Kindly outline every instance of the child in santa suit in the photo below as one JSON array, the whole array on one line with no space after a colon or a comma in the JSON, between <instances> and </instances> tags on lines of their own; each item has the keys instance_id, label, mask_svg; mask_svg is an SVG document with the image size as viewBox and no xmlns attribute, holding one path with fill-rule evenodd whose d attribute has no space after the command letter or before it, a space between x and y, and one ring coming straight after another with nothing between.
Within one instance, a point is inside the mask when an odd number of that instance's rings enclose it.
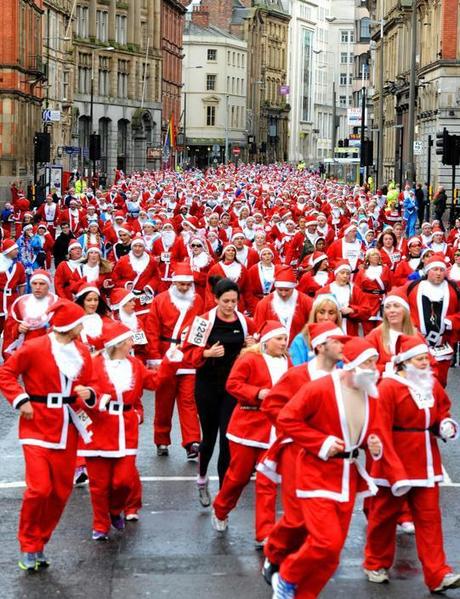
<instances>
[{"instance_id":1,"label":"child in santa suit","mask_svg":"<svg viewBox=\"0 0 460 599\"><path fill-rule=\"evenodd\" d=\"M22 554L18 567L24 570L33 570L50 565L44 553L44 549L59 521L72 490L78 438L79 433L88 442L87 421L84 411L85 403L94 399L94 393L88 386L91 380L92 366L89 350L78 340L85 314L82 308L66 300L60 300L49 308L54 328L51 333L25 342L0 369L0 390L20 415L19 436L24 451L26 488L23 498L20 516L18 536ZM24 384L17 382L20 376Z\"/></svg>"},{"instance_id":2,"label":"child in santa suit","mask_svg":"<svg viewBox=\"0 0 460 599\"><path fill-rule=\"evenodd\" d=\"M296 493L299 498L307 535L303 544L283 561L279 573L273 575L272 582L275 599L315 599L333 574L339 563L340 554L346 539L357 493L375 494L378 488L357 460L359 449L368 446L375 460L383 457L383 442L371 431L375 425L377 409L375 398L377 394L375 383L378 377L376 366L377 352L367 341L354 337L344 345L344 369L303 386L281 411L277 421L277 428L284 434L291 437L302 449L297 459L296 480Z\"/></svg>"},{"instance_id":3,"label":"child in santa suit","mask_svg":"<svg viewBox=\"0 0 460 599\"><path fill-rule=\"evenodd\" d=\"M138 472L135 463L138 445L139 425L143 421L142 393L144 388L155 389L162 376L168 377L170 373L166 367L157 374L146 369L142 363L130 354L133 344L133 335L131 330L120 322L106 324L103 331L104 351L93 360L93 385L97 399L96 404L90 415L92 422L92 440L84 449L79 449L78 456L85 456L93 510L93 540L107 540L111 524L115 529L124 530L123 514L134 486L140 485Z\"/></svg>"},{"instance_id":4,"label":"child in santa suit","mask_svg":"<svg viewBox=\"0 0 460 599\"><path fill-rule=\"evenodd\" d=\"M283 514L272 530L265 545L264 552L266 557L263 570L264 577L269 584L274 573L289 554L296 550L305 537L305 527L299 501L296 496L295 465L301 447L291 441L293 440L280 433L257 468L274 480L281 481L281 487ZM328 375L335 370L337 362L343 359L343 345L348 339L336 323L328 321L307 324L310 341L314 356L308 363L290 368L273 387L264 399L260 407L274 426L281 410L302 386L307 383Z\"/></svg>"},{"instance_id":5,"label":"child in santa suit","mask_svg":"<svg viewBox=\"0 0 460 599\"><path fill-rule=\"evenodd\" d=\"M227 431L230 447L230 463L225 475L222 486L213 503L213 527L220 532L226 531L228 523L228 514L235 506L244 488L249 482L255 467L270 445L271 429L269 420L260 410L261 403L272 387L291 365L287 353L287 331L278 321L270 320L261 327L259 343L244 350L235 363L227 380L226 390L236 399L237 403L229 423ZM267 477L261 473L256 473L256 505L255 518L256 546L262 546L275 522L276 496L276 489Z\"/></svg>"},{"instance_id":6,"label":"child in santa suit","mask_svg":"<svg viewBox=\"0 0 460 599\"><path fill-rule=\"evenodd\" d=\"M454 574L451 567L447 564L444 552L441 513L439 503L439 484L443 479L442 463L436 437L446 440L458 437L459 424L450 418L450 400L439 382L434 378L430 365L429 347L417 336L400 335L397 342L397 353L395 359L396 373L384 373L379 389L380 434L386 435L393 447L393 461L372 462L371 474L380 487L378 495L369 500L369 516L365 554L364 571L371 582L380 583L389 581L388 571L394 561L397 519L406 496L414 519L417 551L422 564L425 582L432 593L460 587L460 574Z\"/></svg>"},{"instance_id":7,"label":"child in santa suit","mask_svg":"<svg viewBox=\"0 0 460 599\"><path fill-rule=\"evenodd\" d=\"M146 327L145 322L149 312L149 308L140 310L137 310L136 297L133 292L123 288L114 288L110 296L110 301L114 319L120 321L131 330L134 335L133 351L135 356L145 363L148 358L148 339L145 331Z\"/></svg>"}]
</instances>

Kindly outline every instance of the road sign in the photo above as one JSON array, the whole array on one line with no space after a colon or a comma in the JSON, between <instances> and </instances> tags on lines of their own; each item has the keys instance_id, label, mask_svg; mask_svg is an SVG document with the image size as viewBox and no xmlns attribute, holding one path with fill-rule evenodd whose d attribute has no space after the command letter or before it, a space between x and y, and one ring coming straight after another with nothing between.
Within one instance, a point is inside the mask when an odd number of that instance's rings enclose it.
<instances>
[{"instance_id":1,"label":"road sign","mask_svg":"<svg viewBox=\"0 0 460 599\"><path fill-rule=\"evenodd\" d=\"M152 161L161 159L162 155L162 148L160 147L147 147L147 155L146 157L147 161Z\"/></svg>"},{"instance_id":2,"label":"road sign","mask_svg":"<svg viewBox=\"0 0 460 599\"><path fill-rule=\"evenodd\" d=\"M424 145L423 141L414 141L413 147L414 153L414 155L423 155L424 151Z\"/></svg>"},{"instance_id":3,"label":"road sign","mask_svg":"<svg viewBox=\"0 0 460 599\"><path fill-rule=\"evenodd\" d=\"M61 112L58 110L52 110L46 109L42 111L42 121L45 122L59 122L61 119Z\"/></svg>"},{"instance_id":4,"label":"road sign","mask_svg":"<svg viewBox=\"0 0 460 599\"><path fill-rule=\"evenodd\" d=\"M347 111L347 122L348 126L353 127L361 126L362 116L361 108L348 108Z\"/></svg>"},{"instance_id":5,"label":"road sign","mask_svg":"<svg viewBox=\"0 0 460 599\"><path fill-rule=\"evenodd\" d=\"M233 147L232 149L232 153L235 155L240 155L241 151L240 147Z\"/></svg>"},{"instance_id":6,"label":"road sign","mask_svg":"<svg viewBox=\"0 0 460 599\"><path fill-rule=\"evenodd\" d=\"M80 147L76 146L64 146L63 149L64 152L69 155L75 155L80 154Z\"/></svg>"}]
</instances>

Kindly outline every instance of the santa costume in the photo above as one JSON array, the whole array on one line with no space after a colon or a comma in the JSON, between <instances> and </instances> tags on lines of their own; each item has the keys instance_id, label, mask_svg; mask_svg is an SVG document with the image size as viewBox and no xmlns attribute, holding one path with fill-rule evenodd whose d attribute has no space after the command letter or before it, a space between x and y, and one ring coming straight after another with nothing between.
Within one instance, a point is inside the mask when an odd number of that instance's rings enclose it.
<instances>
[{"instance_id":1,"label":"santa costume","mask_svg":"<svg viewBox=\"0 0 460 599\"><path fill-rule=\"evenodd\" d=\"M26 285L26 276L24 266L19 262L11 257L10 253L15 252L18 248L17 244L11 239L5 239L1 247L0 262L0 285L1 291L0 299L1 303L0 308L0 333L3 331L5 320L12 305L21 293L23 293Z\"/></svg>"}]
</instances>

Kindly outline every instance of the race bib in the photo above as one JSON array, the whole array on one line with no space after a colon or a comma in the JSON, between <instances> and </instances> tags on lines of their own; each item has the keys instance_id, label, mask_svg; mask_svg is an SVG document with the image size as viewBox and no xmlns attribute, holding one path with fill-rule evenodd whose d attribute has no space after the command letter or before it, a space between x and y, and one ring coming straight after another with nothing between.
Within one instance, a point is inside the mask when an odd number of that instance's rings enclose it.
<instances>
[{"instance_id":1,"label":"race bib","mask_svg":"<svg viewBox=\"0 0 460 599\"><path fill-rule=\"evenodd\" d=\"M166 263L170 263L171 255L171 253L169 252L163 252L160 254L160 258L162 262Z\"/></svg>"},{"instance_id":2,"label":"race bib","mask_svg":"<svg viewBox=\"0 0 460 599\"><path fill-rule=\"evenodd\" d=\"M143 293L138 296L137 297L141 306L151 303L153 300L153 296L149 294L145 293Z\"/></svg>"},{"instance_id":3,"label":"race bib","mask_svg":"<svg viewBox=\"0 0 460 599\"><path fill-rule=\"evenodd\" d=\"M77 410L79 411L75 412L79 422L86 431L88 431L88 429L92 423L92 421L88 415L87 413L82 410Z\"/></svg>"},{"instance_id":4,"label":"race bib","mask_svg":"<svg viewBox=\"0 0 460 599\"><path fill-rule=\"evenodd\" d=\"M187 340L189 343L201 347L205 347L212 327L212 323L206 319L196 316L190 328Z\"/></svg>"},{"instance_id":5,"label":"race bib","mask_svg":"<svg viewBox=\"0 0 460 599\"><path fill-rule=\"evenodd\" d=\"M424 396L420 393L411 388L409 390L412 397L418 408L421 409L430 408L434 406L434 398L433 394L427 395L429 396Z\"/></svg>"},{"instance_id":6,"label":"race bib","mask_svg":"<svg viewBox=\"0 0 460 599\"><path fill-rule=\"evenodd\" d=\"M453 354L453 349L449 343L444 343L444 344L429 348L430 353L437 359L443 358L447 356L449 356Z\"/></svg>"},{"instance_id":7,"label":"race bib","mask_svg":"<svg viewBox=\"0 0 460 599\"><path fill-rule=\"evenodd\" d=\"M147 339L145 334L143 330L138 330L140 331L136 331L133 335L133 341L135 345L143 345L147 344Z\"/></svg>"}]
</instances>

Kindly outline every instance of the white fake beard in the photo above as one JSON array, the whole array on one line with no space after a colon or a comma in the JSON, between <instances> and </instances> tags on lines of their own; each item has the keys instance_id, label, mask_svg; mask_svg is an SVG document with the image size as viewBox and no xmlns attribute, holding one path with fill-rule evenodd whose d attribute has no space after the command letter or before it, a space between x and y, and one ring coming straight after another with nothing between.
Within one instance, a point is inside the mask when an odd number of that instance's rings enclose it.
<instances>
[{"instance_id":1,"label":"white fake beard","mask_svg":"<svg viewBox=\"0 0 460 599\"><path fill-rule=\"evenodd\" d=\"M379 374L377 370L366 369L362 369L357 367L353 374L353 385L373 397L378 397L378 390L376 384L379 378Z\"/></svg>"},{"instance_id":2,"label":"white fake beard","mask_svg":"<svg viewBox=\"0 0 460 599\"><path fill-rule=\"evenodd\" d=\"M49 305L50 296L46 296L42 298L37 298L31 294L27 300L24 307L25 309L25 316L27 320L27 318L36 319L42 317L45 313Z\"/></svg>"},{"instance_id":3,"label":"white fake beard","mask_svg":"<svg viewBox=\"0 0 460 599\"><path fill-rule=\"evenodd\" d=\"M176 235L174 231L163 231L161 234L161 238L166 248L168 248L172 246L175 240Z\"/></svg>"},{"instance_id":4,"label":"white fake beard","mask_svg":"<svg viewBox=\"0 0 460 599\"><path fill-rule=\"evenodd\" d=\"M406 364L404 367L407 380L418 390L423 397L428 397L432 395L434 383L434 379L433 374L431 368L421 369L417 368L411 364Z\"/></svg>"},{"instance_id":5,"label":"white fake beard","mask_svg":"<svg viewBox=\"0 0 460 599\"><path fill-rule=\"evenodd\" d=\"M289 321L295 310L296 302L297 298L295 292L286 300L282 299L276 291L273 294L272 302L272 306L274 311L280 320L281 323L285 325Z\"/></svg>"},{"instance_id":6,"label":"white fake beard","mask_svg":"<svg viewBox=\"0 0 460 599\"><path fill-rule=\"evenodd\" d=\"M123 308L122 307L119 311L119 313L120 321L124 324L132 331L137 331L138 329L138 322L137 317L135 313L129 314L125 312Z\"/></svg>"},{"instance_id":7,"label":"white fake beard","mask_svg":"<svg viewBox=\"0 0 460 599\"><path fill-rule=\"evenodd\" d=\"M191 306L195 297L194 286L193 286L185 293L181 293L173 283L169 289L169 293L171 301L176 308L180 311L187 311Z\"/></svg>"},{"instance_id":8,"label":"white fake beard","mask_svg":"<svg viewBox=\"0 0 460 599\"><path fill-rule=\"evenodd\" d=\"M2 273L8 271L8 270L11 266L13 262L14 261L3 254L0 254L0 272Z\"/></svg>"},{"instance_id":9,"label":"white fake beard","mask_svg":"<svg viewBox=\"0 0 460 599\"><path fill-rule=\"evenodd\" d=\"M104 356L104 366L109 378L115 389L118 399L121 399L122 394L127 391L132 389L134 381L133 380L133 370L132 365L129 359L111 360L106 353Z\"/></svg>"},{"instance_id":10,"label":"white fake beard","mask_svg":"<svg viewBox=\"0 0 460 599\"><path fill-rule=\"evenodd\" d=\"M51 342L51 348L54 359L59 370L70 380L75 380L78 376L83 365L83 359L78 349L73 341L66 344L62 344L57 341L54 333L53 332L49 334Z\"/></svg>"},{"instance_id":11,"label":"white fake beard","mask_svg":"<svg viewBox=\"0 0 460 599\"><path fill-rule=\"evenodd\" d=\"M192 234L190 231L182 231L181 234L183 241L187 246L191 238Z\"/></svg>"},{"instance_id":12,"label":"white fake beard","mask_svg":"<svg viewBox=\"0 0 460 599\"><path fill-rule=\"evenodd\" d=\"M99 314L95 313L93 314L87 315L83 322L83 332L89 337L95 338L99 337L102 333L103 321Z\"/></svg>"}]
</instances>

